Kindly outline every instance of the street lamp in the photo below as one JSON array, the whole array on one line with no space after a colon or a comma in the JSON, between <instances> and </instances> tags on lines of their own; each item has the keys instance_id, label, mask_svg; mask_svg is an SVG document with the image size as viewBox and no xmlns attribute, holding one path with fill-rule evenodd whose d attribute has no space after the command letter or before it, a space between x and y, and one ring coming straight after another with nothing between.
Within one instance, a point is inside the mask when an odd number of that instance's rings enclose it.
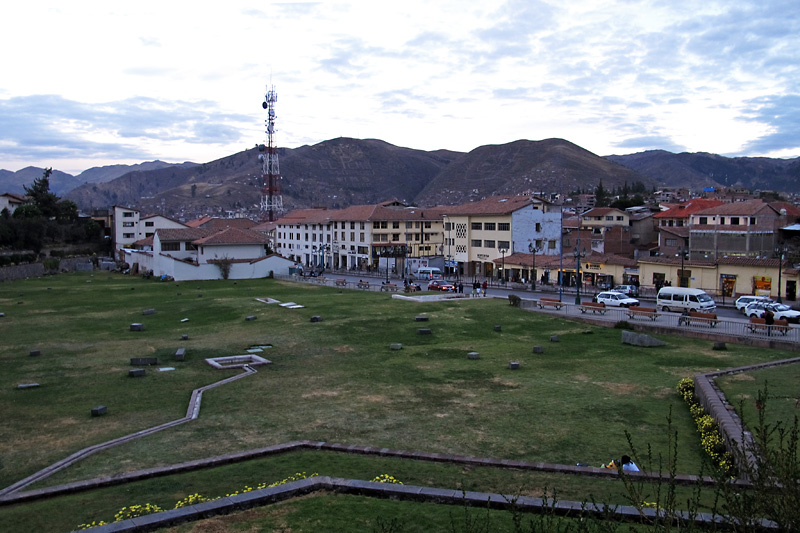
<instances>
[{"instance_id":1,"label":"street lamp","mask_svg":"<svg viewBox=\"0 0 800 533\"><path fill-rule=\"evenodd\" d=\"M393 255L394 251L394 247L387 247L385 248L384 249L384 254L383 254L386 260L386 284L389 284L389 258Z\"/></svg>"},{"instance_id":2,"label":"street lamp","mask_svg":"<svg viewBox=\"0 0 800 533\"><path fill-rule=\"evenodd\" d=\"M776 247L775 252L778 256L779 260L778 279L778 288L777 303L782 303L781 289L782 281L782 268L784 257L789 248L784 244L780 244Z\"/></svg>"},{"instance_id":3,"label":"street lamp","mask_svg":"<svg viewBox=\"0 0 800 533\"><path fill-rule=\"evenodd\" d=\"M325 269L325 256L330 249L330 245L328 245L323 244L319 246L320 260L320 273L323 273Z\"/></svg>"},{"instance_id":4,"label":"street lamp","mask_svg":"<svg viewBox=\"0 0 800 533\"><path fill-rule=\"evenodd\" d=\"M528 247L530 252L532 255L532 266L531 279L532 291L536 291L536 283L535 285L536 277L536 271L535 262L537 247L532 241Z\"/></svg>"},{"instance_id":5,"label":"street lamp","mask_svg":"<svg viewBox=\"0 0 800 533\"><path fill-rule=\"evenodd\" d=\"M681 262L681 269L679 275L679 286L684 287L688 286L688 283L685 283L684 262L685 256L685 250L680 246L679 251Z\"/></svg>"},{"instance_id":6,"label":"street lamp","mask_svg":"<svg viewBox=\"0 0 800 533\"><path fill-rule=\"evenodd\" d=\"M501 252L502 258L501 274L500 279L501 279L503 284L505 283L505 276L504 261L504 257L508 250L505 248L500 248L499 251Z\"/></svg>"},{"instance_id":7,"label":"street lamp","mask_svg":"<svg viewBox=\"0 0 800 533\"><path fill-rule=\"evenodd\" d=\"M577 305L581 305L580 288L581 283L580 266L580 261L586 254L585 247L581 252L580 247L580 235L578 234L575 248L573 254L576 260L576 297L575 302Z\"/></svg>"},{"instance_id":8,"label":"street lamp","mask_svg":"<svg viewBox=\"0 0 800 533\"><path fill-rule=\"evenodd\" d=\"M450 240L451 230L451 225L449 219L447 215L443 215L444 222L448 233L447 240L448 248L447 261L446 265L448 268L452 268L451 257L451 244Z\"/></svg>"}]
</instances>

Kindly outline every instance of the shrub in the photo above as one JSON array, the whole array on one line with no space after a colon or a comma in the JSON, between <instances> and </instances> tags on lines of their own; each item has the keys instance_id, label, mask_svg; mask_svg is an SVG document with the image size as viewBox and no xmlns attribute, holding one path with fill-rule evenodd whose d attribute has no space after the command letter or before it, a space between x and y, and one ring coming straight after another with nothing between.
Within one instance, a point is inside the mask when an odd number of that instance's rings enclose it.
<instances>
[{"instance_id":1,"label":"shrub","mask_svg":"<svg viewBox=\"0 0 800 533\"><path fill-rule=\"evenodd\" d=\"M513 294L509 294L508 296L509 302L511 306L518 307L520 306L521 298L518 296Z\"/></svg>"},{"instance_id":2,"label":"shrub","mask_svg":"<svg viewBox=\"0 0 800 533\"><path fill-rule=\"evenodd\" d=\"M623 320L616 322L614 326L615 329L621 329L632 330L634 329L632 325L627 321L626 320Z\"/></svg>"}]
</instances>

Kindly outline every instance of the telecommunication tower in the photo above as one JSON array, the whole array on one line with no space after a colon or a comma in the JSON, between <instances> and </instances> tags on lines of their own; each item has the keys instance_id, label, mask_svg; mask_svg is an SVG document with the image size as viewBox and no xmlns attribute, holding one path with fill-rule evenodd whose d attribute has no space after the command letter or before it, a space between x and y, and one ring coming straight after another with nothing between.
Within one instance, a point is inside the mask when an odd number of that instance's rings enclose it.
<instances>
[{"instance_id":1,"label":"telecommunication tower","mask_svg":"<svg viewBox=\"0 0 800 533\"><path fill-rule=\"evenodd\" d=\"M262 175L263 183L261 203L261 209L267 221L274 221L275 213L283 210L280 182L281 178L278 157L278 148L274 145L275 122L276 117L275 110L275 104L277 100L277 94L274 87L268 87L262 107L267 111L267 117L265 121L267 138L267 145L262 144L258 145L259 157L262 167Z\"/></svg>"}]
</instances>

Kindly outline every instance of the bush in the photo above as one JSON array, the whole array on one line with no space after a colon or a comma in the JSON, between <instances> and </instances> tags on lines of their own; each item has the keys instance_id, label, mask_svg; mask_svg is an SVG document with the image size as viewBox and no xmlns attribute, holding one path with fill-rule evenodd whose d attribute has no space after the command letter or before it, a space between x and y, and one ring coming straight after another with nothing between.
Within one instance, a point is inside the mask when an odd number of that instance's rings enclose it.
<instances>
[{"instance_id":1,"label":"bush","mask_svg":"<svg viewBox=\"0 0 800 533\"><path fill-rule=\"evenodd\" d=\"M616 322L614 326L615 329L621 329L632 330L634 329L632 325L627 321L626 320L623 320Z\"/></svg>"},{"instance_id":2,"label":"bush","mask_svg":"<svg viewBox=\"0 0 800 533\"><path fill-rule=\"evenodd\" d=\"M518 307L520 306L521 298L518 296L513 294L509 294L508 296L509 302L511 306Z\"/></svg>"}]
</instances>

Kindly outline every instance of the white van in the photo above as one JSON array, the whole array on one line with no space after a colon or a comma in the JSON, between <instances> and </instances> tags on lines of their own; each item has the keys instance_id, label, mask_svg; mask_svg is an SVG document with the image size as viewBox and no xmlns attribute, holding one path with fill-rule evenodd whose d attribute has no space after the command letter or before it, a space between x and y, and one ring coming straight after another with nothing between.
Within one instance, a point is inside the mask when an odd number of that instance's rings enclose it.
<instances>
[{"instance_id":1,"label":"white van","mask_svg":"<svg viewBox=\"0 0 800 533\"><path fill-rule=\"evenodd\" d=\"M685 309L691 311L712 312L716 310L716 305L713 299L705 292L699 289L686 288L680 287L665 287L660 289L657 295L657 307L665 311L670 311L681 312Z\"/></svg>"},{"instance_id":2,"label":"white van","mask_svg":"<svg viewBox=\"0 0 800 533\"><path fill-rule=\"evenodd\" d=\"M419 267L414 274L417 279L431 280L438 279L443 279L443 275L441 269L434 267Z\"/></svg>"}]
</instances>

